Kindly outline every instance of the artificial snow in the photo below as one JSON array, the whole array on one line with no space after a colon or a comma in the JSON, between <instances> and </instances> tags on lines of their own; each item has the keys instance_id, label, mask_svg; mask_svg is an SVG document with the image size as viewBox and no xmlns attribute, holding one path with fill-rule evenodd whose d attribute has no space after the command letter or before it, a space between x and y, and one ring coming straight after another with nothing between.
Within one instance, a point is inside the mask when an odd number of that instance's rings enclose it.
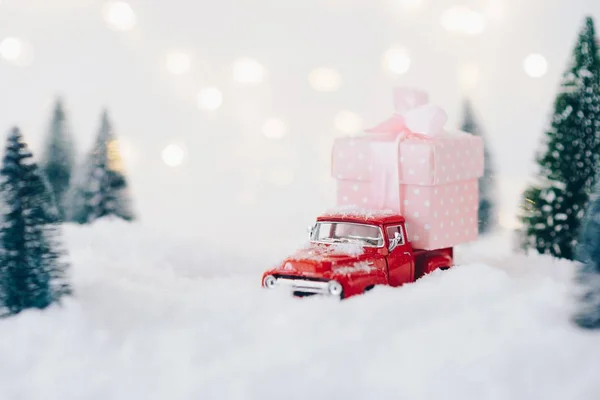
<instances>
[{"instance_id":1,"label":"artificial snow","mask_svg":"<svg viewBox=\"0 0 600 400\"><path fill-rule=\"evenodd\" d=\"M354 256L358 256L364 254L364 248L362 245L355 243L334 243L328 246L328 253L334 254Z\"/></svg>"},{"instance_id":2,"label":"artificial snow","mask_svg":"<svg viewBox=\"0 0 600 400\"><path fill-rule=\"evenodd\" d=\"M600 334L580 330L569 323L573 264L540 256L510 255L510 241L492 238L456 248L458 267L429 275L401 288L377 287L369 293L340 302L326 297L294 298L283 292L260 288L260 273L276 259L287 255L275 249L269 255L238 254L230 241L224 241L221 249L191 241L178 240L137 224L100 221L90 227L65 227L73 265L72 273L75 296L44 311L31 310L0 321L0 399L126 399L361 399L546 399L597 399L600 392Z\"/></svg>"},{"instance_id":3,"label":"artificial snow","mask_svg":"<svg viewBox=\"0 0 600 400\"><path fill-rule=\"evenodd\" d=\"M391 210L366 209L352 205L345 205L335 208L331 208L321 215L327 217L365 219L363 220L373 219L392 216L398 213Z\"/></svg>"},{"instance_id":4,"label":"artificial snow","mask_svg":"<svg viewBox=\"0 0 600 400\"><path fill-rule=\"evenodd\" d=\"M321 261L331 256L345 256L356 257L364 254L364 248L361 244L355 243L337 243L325 244L309 242L305 245L293 255L289 258L292 259L317 261Z\"/></svg>"},{"instance_id":5,"label":"artificial snow","mask_svg":"<svg viewBox=\"0 0 600 400\"><path fill-rule=\"evenodd\" d=\"M340 274L344 275L348 275L360 272L369 272L375 269L372 263L367 261L363 261L354 263L350 266L346 266L337 268L334 268L334 272Z\"/></svg>"}]
</instances>

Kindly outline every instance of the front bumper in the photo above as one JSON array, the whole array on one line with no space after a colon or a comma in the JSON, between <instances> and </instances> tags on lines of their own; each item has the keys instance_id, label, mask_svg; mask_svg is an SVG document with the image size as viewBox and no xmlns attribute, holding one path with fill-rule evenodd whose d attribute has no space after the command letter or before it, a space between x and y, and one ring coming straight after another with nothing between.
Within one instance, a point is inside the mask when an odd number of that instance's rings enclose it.
<instances>
[{"instance_id":1,"label":"front bumper","mask_svg":"<svg viewBox=\"0 0 600 400\"><path fill-rule=\"evenodd\" d=\"M341 297L341 295L333 295L330 291L330 281L321 281L298 278L276 277L276 283L274 288L285 288L291 291L296 295L311 295L315 294L333 297Z\"/></svg>"},{"instance_id":2,"label":"front bumper","mask_svg":"<svg viewBox=\"0 0 600 400\"><path fill-rule=\"evenodd\" d=\"M326 295L331 295L328 288L329 287L328 282L318 281L314 281L299 279L277 278L277 286L289 288L294 292L303 293Z\"/></svg>"}]
</instances>

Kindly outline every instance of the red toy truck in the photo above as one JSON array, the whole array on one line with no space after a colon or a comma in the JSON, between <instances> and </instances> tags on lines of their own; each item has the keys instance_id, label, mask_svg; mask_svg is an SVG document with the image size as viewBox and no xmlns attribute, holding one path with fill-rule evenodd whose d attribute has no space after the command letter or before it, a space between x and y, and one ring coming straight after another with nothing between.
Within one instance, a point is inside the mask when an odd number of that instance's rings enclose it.
<instances>
[{"instance_id":1,"label":"red toy truck","mask_svg":"<svg viewBox=\"0 0 600 400\"><path fill-rule=\"evenodd\" d=\"M391 212L371 211L339 211L321 215L314 226L309 228L310 242L306 247L284 260L282 264L265 272L262 279L262 286L269 289L286 287L297 296L320 294L344 298L363 293L378 285L389 285L394 287L409 283L437 269L449 269L453 264L453 248L426 250L413 249L407 238L406 222L403 216Z\"/></svg>"}]
</instances>

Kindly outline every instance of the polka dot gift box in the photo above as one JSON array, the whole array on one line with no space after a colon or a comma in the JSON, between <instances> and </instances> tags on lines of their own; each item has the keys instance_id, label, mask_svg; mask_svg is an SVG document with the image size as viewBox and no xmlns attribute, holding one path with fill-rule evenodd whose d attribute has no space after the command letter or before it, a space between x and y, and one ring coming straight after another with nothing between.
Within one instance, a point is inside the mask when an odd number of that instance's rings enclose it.
<instances>
[{"instance_id":1,"label":"polka dot gift box","mask_svg":"<svg viewBox=\"0 0 600 400\"><path fill-rule=\"evenodd\" d=\"M427 93L409 88L397 88L394 92L394 101L396 112L392 117L375 127L366 131L363 136L335 139L332 155L332 173L337 182L337 203L341 206L354 205L363 208L383 210L388 209L402 214L407 219L408 233L414 247L429 250L454 246L460 243L475 240L478 234L478 178L483 175L483 143L481 138L459 131L450 131L444 128L447 118L446 113L439 107L429 104Z\"/></svg>"}]
</instances>

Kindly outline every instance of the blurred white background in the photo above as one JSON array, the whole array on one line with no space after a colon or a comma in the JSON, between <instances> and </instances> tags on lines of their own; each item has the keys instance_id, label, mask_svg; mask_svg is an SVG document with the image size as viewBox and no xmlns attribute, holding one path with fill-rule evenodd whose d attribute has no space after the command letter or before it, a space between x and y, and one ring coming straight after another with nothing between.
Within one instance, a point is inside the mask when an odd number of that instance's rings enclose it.
<instances>
[{"instance_id":1,"label":"blurred white background","mask_svg":"<svg viewBox=\"0 0 600 400\"><path fill-rule=\"evenodd\" d=\"M420 86L429 91L431 100L447 109L452 127L459 124L463 98L470 97L486 132L498 174L502 224L512 227L520 192L534 168L533 157L549 117L557 88L585 15L592 15L600 24L600 2L589 0L336 0L169 0L130 0L123 2L92 0L0 0L0 130L6 132L14 123L22 127L35 152L40 151L56 94L64 97L80 157L87 151L97 132L101 108L108 107L122 145L136 207L147 227L220 244L243 239L245 247L259 249L304 238L305 228L316 214L334 204L334 182L329 176L329 154L333 138L376 124L392 113L391 88L396 85Z\"/></svg>"}]
</instances>

